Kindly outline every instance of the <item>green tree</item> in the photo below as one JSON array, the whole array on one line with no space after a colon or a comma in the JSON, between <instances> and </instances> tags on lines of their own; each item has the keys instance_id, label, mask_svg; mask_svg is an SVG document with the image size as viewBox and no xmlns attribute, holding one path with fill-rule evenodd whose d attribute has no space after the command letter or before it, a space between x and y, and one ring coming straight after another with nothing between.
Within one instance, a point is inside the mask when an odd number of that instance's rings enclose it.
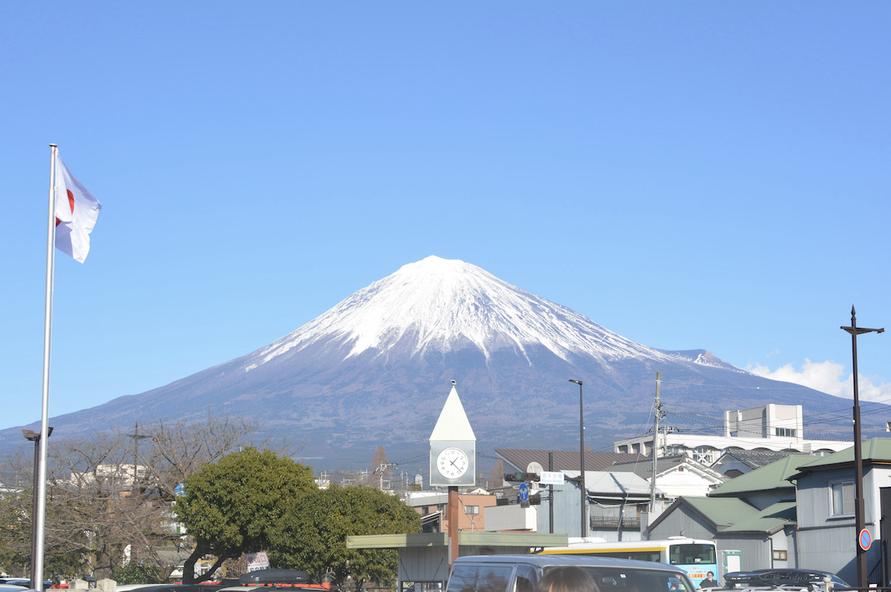
<instances>
[{"instance_id":1,"label":"green tree","mask_svg":"<svg viewBox=\"0 0 891 592\"><path fill-rule=\"evenodd\" d=\"M185 481L185 494L176 501L175 512L187 531L195 540L195 549L184 564L184 583L203 582L210 578L219 566L228 559L236 558L245 552L255 552L268 548L268 532L299 499L315 489L311 469L272 452L248 448L242 451L229 454L215 463L206 465ZM194 567L197 560L208 554L216 556L216 562L208 572L196 579L194 575Z\"/></svg>"},{"instance_id":2,"label":"green tree","mask_svg":"<svg viewBox=\"0 0 891 592\"><path fill-rule=\"evenodd\" d=\"M269 549L271 563L278 567L291 567L308 571L318 579L329 573L341 586L350 575L358 590L365 582L391 583L395 576L398 556L394 550L347 550L345 538L349 535L360 535L420 532L420 518L418 514L394 497L368 487L333 487L327 490L318 490L304 496L275 526L269 533Z\"/></svg>"}]
</instances>

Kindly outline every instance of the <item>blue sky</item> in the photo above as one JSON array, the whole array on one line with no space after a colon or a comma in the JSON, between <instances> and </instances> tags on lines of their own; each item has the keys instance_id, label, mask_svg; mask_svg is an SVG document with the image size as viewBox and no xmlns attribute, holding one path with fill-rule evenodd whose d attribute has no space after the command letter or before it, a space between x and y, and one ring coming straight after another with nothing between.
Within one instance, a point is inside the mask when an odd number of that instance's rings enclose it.
<instances>
[{"instance_id":1,"label":"blue sky","mask_svg":"<svg viewBox=\"0 0 891 592\"><path fill-rule=\"evenodd\" d=\"M706 348L733 364L842 391L850 370L850 341L838 328L855 302L863 325L891 325L889 265L891 204L890 37L891 4L867 1L851 11L831 2L524 3L399 3L219 2L89 3L7 1L0 4L0 105L2 109L0 245L4 254L0 390L4 427L39 417L48 142L57 142L69 168L104 204L86 265L57 259L52 414L68 412L157 386L269 343L401 264L432 254L468 260L525 289L569 306L624 336L661 348ZM871 395L891 397L891 335L863 337L860 362Z\"/></svg>"}]
</instances>

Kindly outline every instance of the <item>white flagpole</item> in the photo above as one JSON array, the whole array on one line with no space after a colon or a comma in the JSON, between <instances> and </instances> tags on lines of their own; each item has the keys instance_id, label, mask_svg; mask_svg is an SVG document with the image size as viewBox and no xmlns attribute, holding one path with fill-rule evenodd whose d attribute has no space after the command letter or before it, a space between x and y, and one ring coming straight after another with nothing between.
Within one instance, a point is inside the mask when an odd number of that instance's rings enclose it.
<instances>
[{"instance_id":1,"label":"white flagpole","mask_svg":"<svg viewBox=\"0 0 891 592\"><path fill-rule=\"evenodd\" d=\"M36 521L34 548L35 555L32 559L33 572L31 587L42 592L44 591L44 556L46 501L48 421L51 327L54 271L55 229L55 190L56 168L58 148L56 144L50 144L51 152L50 185L49 193L45 295L45 318L42 390L42 402L41 423L39 444L38 485L36 516L31 518Z\"/></svg>"}]
</instances>

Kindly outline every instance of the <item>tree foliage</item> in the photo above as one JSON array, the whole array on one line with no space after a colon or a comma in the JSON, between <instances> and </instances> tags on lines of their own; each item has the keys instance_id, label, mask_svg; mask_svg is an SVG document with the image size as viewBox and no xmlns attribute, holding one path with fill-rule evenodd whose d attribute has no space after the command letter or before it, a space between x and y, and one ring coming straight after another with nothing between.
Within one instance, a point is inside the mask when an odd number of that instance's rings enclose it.
<instances>
[{"instance_id":1,"label":"tree foliage","mask_svg":"<svg viewBox=\"0 0 891 592\"><path fill-rule=\"evenodd\" d=\"M177 500L175 510L178 517L195 540L196 548L184 565L184 583L209 579L221 564L246 552L256 552L269 547L268 532L302 496L315 489L311 469L270 451L258 451L252 447L229 455L216 462L205 466L186 480L185 495ZM194 578L194 565L197 560L210 553L218 559L211 570L198 579Z\"/></svg>"},{"instance_id":2,"label":"tree foliage","mask_svg":"<svg viewBox=\"0 0 891 592\"><path fill-rule=\"evenodd\" d=\"M347 550L345 538L349 535L359 535L420 532L420 519L418 514L394 497L368 487L333 487L326 490L316 490L306 495L274 527L269 534L270 548L270 560L275 566L303 569L320 578L327 574L333 575L335 582L342 585L351 577L357 589L367 582L390 583L395 576L397 556L394 550Z\"/></svg>"}]
</instances>

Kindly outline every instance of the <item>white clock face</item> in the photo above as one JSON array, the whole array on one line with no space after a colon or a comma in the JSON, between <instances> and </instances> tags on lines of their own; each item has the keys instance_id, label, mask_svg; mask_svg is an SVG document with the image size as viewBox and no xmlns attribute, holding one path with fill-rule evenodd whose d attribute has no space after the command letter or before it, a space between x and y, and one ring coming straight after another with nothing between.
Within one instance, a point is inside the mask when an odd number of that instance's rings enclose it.
<instances>
[{"instance_id":1,"label":"white clock face","mask_svg":"<svg viewBox=\"0 0 891 592\"><path fill-rule=\"evenodd\" d=\"M469 465L469 460L467 454L463 451L457 448L450 447L442 450L437 457L437 466L438 470L442 476L448 479L455 479L464 475L468 469Z\"/></svg>"}]
</instances>

